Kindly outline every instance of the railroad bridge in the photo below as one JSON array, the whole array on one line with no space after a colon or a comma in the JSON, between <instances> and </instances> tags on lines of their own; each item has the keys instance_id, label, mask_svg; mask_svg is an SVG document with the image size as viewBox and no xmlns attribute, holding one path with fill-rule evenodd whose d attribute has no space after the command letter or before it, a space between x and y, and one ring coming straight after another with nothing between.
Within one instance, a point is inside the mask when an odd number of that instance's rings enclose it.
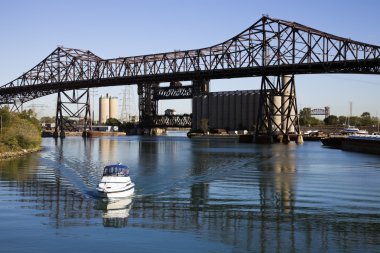
<instances>
[{"instance_id":1,"label":"railroad bridge","mask_svg":"<svg viewBox=\"0 0 380 253\"><path fill-rule=\"evenodd\" d=\"M14 80L0 87L0 104L9 106L16 109L26 102L49 94L58 93L57 112L57 131L64 131L65 121L62 112L66 111L63 99L65 96L70 103L77 103L85 97L83 106L74 116L81 112L85 112L85 126L91 119L88 89L97 87L138 84L138 89L141 123L147 127L152 127L160 121L157 112L157 101L161 99L191 98L197 95L207 95L210 80L217 79L249 77L261 77L259 109L256 124L256 134L271 135L278 132L285 134L292 132L299 133L298 116L294 76L298 74L329 73L348 73L379 74L380 60L380 47L329 34L294 22L264 16L251 26L234 37L216 45L199 49L108 59L102 59L90 51L59 47L34 67ZM171 82L171 87L159 87L161 82ZM70 90L84 91L79 95L70 95ZM191 85L183 86L177 84L182 81L191 81Z\"/></svg>"}]
</instances>

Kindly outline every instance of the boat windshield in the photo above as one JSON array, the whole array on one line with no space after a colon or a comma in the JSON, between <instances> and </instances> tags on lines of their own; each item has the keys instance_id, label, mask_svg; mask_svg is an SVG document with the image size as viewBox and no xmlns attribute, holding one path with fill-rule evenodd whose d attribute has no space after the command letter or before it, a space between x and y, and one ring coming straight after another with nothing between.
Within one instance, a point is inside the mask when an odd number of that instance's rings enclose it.
<instances>
[{"instance_id":1,"label":"boat windshield","mask_svg":"<svg viewBox=\"0 0 380 253\"><path fill-rule=\"evenodd\" d=\"M103 176L129 176L129 171L127 166L119 165L110 165L105 167L103 172Z\"/></svg>"}]
</instances>

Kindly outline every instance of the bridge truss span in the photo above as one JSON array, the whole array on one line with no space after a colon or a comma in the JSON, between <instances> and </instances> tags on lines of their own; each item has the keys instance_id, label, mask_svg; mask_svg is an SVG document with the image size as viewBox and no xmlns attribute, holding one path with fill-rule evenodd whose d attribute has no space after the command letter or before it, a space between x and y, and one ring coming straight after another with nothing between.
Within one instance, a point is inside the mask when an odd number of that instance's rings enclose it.
<instances>
[{"instance_id":1,"label":"bridge truss span","mask_svg":"<svg viewBox=\"0 0 380 253\"><path fill-rule=\"evenodd\" d=\"M234 37L222 43L207 48L128 57L122 57L110 59L102 59L89 51L59 47L33 68L14 80L0 87L0 103L12 102L16 99L22 103L38 97L64 90L126 84L153 83L201 79L216 79L253 76L288 74L323 73L379 73L380 53L380 47L336 36L296 23L264 16L247 29Z\"/></svg>"},{"instance_id":2,"label":"bridge truss span","mask_svg":"<svg viewBox=\"0 0 380 253\"><path fill-rule=\"evenodd\" d=\"M264 16L248 28L230 39L218 44L205 48L136 56L104 59L87 50L59 47L34 67L14 80L0 87L0 104L11 104L17 107L31 100L54 93L99 87L137 84L139 88L140 104L140 115L150 126L154 123L153 117L157 115L157 99L188 98L208 92L208 80L258 76L262 77L261 94L261 107L256 131L270 132L277 131L286 132L292 129L299 129L295 126L297 111L294 81L294 75L316 73L349 73L380 74L380 47L327 33L298 23ZM276 77L278 81L281 76L288 76L290 81L279 83L272 83L268 77ZM175 84L183 81L192 81L192 85L182 87ZM158 85L163 82L174 83L173 87L163 88ZM270 101L274 96L278 100L278 104ZM280 104L279 96L284 101Z\"/></svg>"}]
</instances>

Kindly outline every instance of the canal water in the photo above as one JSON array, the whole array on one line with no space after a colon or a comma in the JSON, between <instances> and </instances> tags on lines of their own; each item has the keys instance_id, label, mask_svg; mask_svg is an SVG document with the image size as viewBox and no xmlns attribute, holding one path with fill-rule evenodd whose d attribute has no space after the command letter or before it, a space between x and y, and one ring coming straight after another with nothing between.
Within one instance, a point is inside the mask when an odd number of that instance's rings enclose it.
<instances>
[{"instance_id":1,"label":"canal water","mask_svg":"<svg viewBox=\"0 0 380 253\"><path fill-rule=\"evenodd\" d=\"M319 142L307 142L301 145L292 144L286 145L280 144L268 145L240 144L231 140L197 140L178 136L148 137L132 136L85 139L78 137L59 139L47 138L43 140L43 151L20 158L0 162L0 252L180 252L380 252L380 156L323 148ZM103 165L120 162L129 166L132 179L136 185L135 197L107 203L98 197L95 188L101 176Z\"/></svg>"}]
</instances>

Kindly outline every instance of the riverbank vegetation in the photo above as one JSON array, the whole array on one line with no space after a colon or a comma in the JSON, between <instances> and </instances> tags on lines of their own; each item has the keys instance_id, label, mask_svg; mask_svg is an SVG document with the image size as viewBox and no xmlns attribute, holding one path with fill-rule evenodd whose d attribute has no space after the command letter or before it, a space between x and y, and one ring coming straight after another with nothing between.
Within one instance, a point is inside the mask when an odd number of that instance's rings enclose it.
<instances>
[{"instance_id":1,"label":"riverbank vegetation","mask_svg":"<svg viewBox=\"0 0 380 253\"><path fill-rule=\"evenodd\" d=\"M18 112L10 112L8 108L0 108L0 153L9 152L14 152L39 148L42 140L41 135L41 130L40 123L35 114L32 110L24 111L20 113Z\"/></svg>"},{"instance_id":2,"label":"riverbank vegetation","mask_svg":"<svg viewBox=\"0 0 380 253\"><path fill-rule=\"evenodd\" d=\"M358 116L349 116L351 117L343 116L330 115L322 120L312 116L310 108L303 108L300 112L300 118L299 116L301 126L318 126L322 125L331 126L345 126L350 125L354 126L373 127L378 125L379 119L376 117L371 116L369 112L363 112L360 117Z\"/></svg>"}]
</instances>

